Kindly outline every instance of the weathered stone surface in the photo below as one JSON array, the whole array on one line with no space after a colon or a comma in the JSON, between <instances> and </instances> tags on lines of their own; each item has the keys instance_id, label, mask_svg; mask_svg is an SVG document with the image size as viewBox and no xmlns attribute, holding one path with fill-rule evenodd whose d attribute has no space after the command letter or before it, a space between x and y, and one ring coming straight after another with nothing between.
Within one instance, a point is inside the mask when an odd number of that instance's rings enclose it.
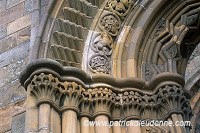
<instances>
[{"instance_id":1,"label":"weathered stone surface","mask_svg":"<svg viewBox=\"0 0 200 133\"><path fill-rule=\"evenodd\" d=\"M0 0L0 12L2 12L6 10L6 0Z\"/></svg>"},{"instance_id":2,"label":"weathered stone surface","mask_svg":"<svg viewBox=\"0 0 200 133\"><path fill-rule=\"evenodd\" d=\"M196 121L197 119L196 123L195 128L195 133L200 133L200 115L198 115Z\"/></svg>"},{"instance_id":3,"label":"weathered stone surface","mask_svg":"<svg viewBox=\"0 0 200 133\"><path fill-rule=\"evenodd\" d=\"M12 114L12 106L11 106L7 108L5 108L0 110L0 133L3 133L9 131L11 128L11 120L12 116L11 118Z\"/></svg>"},{"instance_id":4,"label":"weathered stone surface","mask_svg":"<svg viewBox=\"0 0 200 133\"><path fill-rule=\"evenodd\" d=\"M23 16L24 8L24 3L20 3L22 4L19 4L2 12L0 12L0 25L6 24L11 22L17 19L18 18L22 17Z\"/></svg>"},{"instance_id":5,"label":"weathered stone surface","mask_svg":"<svg viewBox=\"0 0 200 133\"><path fill-rule=\"evenodd\" d=\"M49 1L50 0L41 0L41 6L47 5Z\"/></svg>"},{"instance_id":6,"label":"weathered stone surface","mask_svg":"<svg viewBox=\"0 0 200 133\"><path fill-rule=\"evenodd\" d=\"M10 8L19 4L20 3L24 2L26 0L7 0L7 8Z\"/></svg>"},{"instance_id":7,"label":"weathered stone surface","mask_svg":"<svg viewBox=\"0 0 200 133\"><path fill-rule=\"evenodd\" d=\"M42 6L41 11L41 17L45 14L47 9L47 5L43 5L45 6Z\"/></svg>"},{"instance_id":8,"label":"weathered stone surface","mask_svg":"<svg viewBox=\"0 0 200 133\"><path fill-rule=\"evenodd\" d=\"M193 52L189 60L189 62L186 69L185 77L186 83L199 69L200 71L200 66L199 68L200 64L200 44L198 45L197 46Z\"/></svg>"},{"instance_id":9,"label":"weathered stone surface","mask_svg":"<svg viewBox=\"0 0 200 133\"><path fill-rule=\"evenodd\" d=\"M32 12L33 8L33 0L27 0L25 1L25 5L24 9L25 7L24 11L24 15L30 14Z\"/></svg>"},{"instance_id":10,"label":"weathered stone surface","mask_svg":"<svg viewBox=\"0 0 200 133\"><path fill-rule=\"evenodd\" d=\"M12 103L16 103L17 102L25 99L26 95L26 93L24 89L19 82L19 80L18 79L21 72L24 68L27 63L27 59L24 57L27 57L27 54L25 54L17 48L17 50L11 50L10 53L8 52L6 57L5 53L0 55L2 60L3 57L5 61L9 60L4 66L1 62L0 65L3 65L0 69L0 107L3 107ZM14 59L14 56L17 56L17 52L21 57L18 58L18 60ZM22 55L19 54L22 53ZM4 60L3 62L5 63ZM23 47L22 48L23 50Z\"/></svg>"},{"instance_id":11,"label":"weathered stone surface","mask_svg":"<svg viewBox=\"0 0 200 133\"><path fill-rule=\"evenodd\" d=\"M6 30L7 25L4 25L0 26L0 39L6 36L7 32L7 28Z\"/></svg>"},{"instance_id":12,"label":"weathered stone surface","mask_svg":"<svg viewBox=\"0 0 200 133\"><path fill-rule=\"evenodd\" d=\"M10 64L15 61L19 61L22 60L28 55L29 51L29 42L28 42L26 43L25 43L16 47L16 48L10 50L1 54L0 55L0 67L3 67L9 64Z\"/></svg>"},{"instance_id":13,"label":"weathered stone surface","mask_svg":"<svg viewBox=\"0 0 200 133\"><path fill-rule=\"evenodd\" d=\"M0 40L0 54L13 48L23 43L25 43L29 41L30 39L30 34L31 30L30 27L26 27L28 28L23 29L18 32L5 37L4 38Z\"/></svg>"},{"instance_id":14,"label":"weathered stone surface","mask_svg":"<svg viewBox=\"0 0 200 133\"><path fill-rule=\"evenodd\" d=\"M14 21L9 24L8 23L7 29L7 33L8 35L20 30L31 25L31 15L27 15L25 16L24 16Z\"/></svg>"},{"instance_id":15,"label":"weathered stone surface","mask_svg":"<svg viewBox=\"0 0 200 133\"><path fill-rule=\"evenodd\" d=\"M15 104L10 105L4 108L1 108L0 111L0 133L11 133L11 126L12 116L14 116L23 113L25 110L25 102L23 101L21 102L19 102Z\"/></svg>"},{"instance_id":16,"label":"weathered stone surface","mask_svg":"<svg viewBox=\"0 0 200 133\"><path fill-rule=\"evenodd\" d=\"M23 133L25 129L25 113L24 113L17 115L12 118L12 129L11 133Z\"/></svg>"},{"instance_id":17,"label":"weathered stone surface","mask_svg":"<svg viewBox=\"0 0 200 133\"><path fill-rule=\"evenodd\" d=\"M16 61L9 65L5 67L1 68L0 69L0 107L3 107L12 103L16 103L17 102L25 99L26 97L26 92L24 88L23 88L19 82L18 77L19 79L19 75L24 68L26 63L24 60L19 60L21 61Z\"/></svg>"}]
</instances>

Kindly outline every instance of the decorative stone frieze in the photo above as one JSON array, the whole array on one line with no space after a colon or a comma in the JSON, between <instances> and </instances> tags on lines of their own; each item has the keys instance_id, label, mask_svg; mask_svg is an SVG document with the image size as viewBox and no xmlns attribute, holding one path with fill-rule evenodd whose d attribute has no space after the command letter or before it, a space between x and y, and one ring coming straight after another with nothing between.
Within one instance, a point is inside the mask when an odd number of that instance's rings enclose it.
<instances>
[{"instance_id":1,"label":"decorative stone frieze","mask_svg":"<svg viewBox=\"0 0 200 133\"><path fill-rule=\"evenodd\" d=\"M181 86L173 85L165 85L157 90L158 93L154 94L144 94L140 92L134 91L126 91L122 93L114 93L111 89L104 87L98 87L86 89L74 82L61 82L50 74L41 73L41 74L37 76L35 75L31 82L32 93L36 96L38 100L38 104L43 103L51 103L57 110L61 111L71 109L77 112L82 111L84 111L80 113L84 114L94 116L101 114L104 114L110 116L113 114L119 118L134 119L141 119L139 118L148 119L162 119L166 117L173 112L178 112L183 114L185 119L189 120L192 115L190 109L189 102L184 95L184 92ZM115 108L115 112L111 112L111 108Z\"/></svg>"},{"instance_id":2,"label":"decorative stone frieze","mask_svg":"<svg viewBox=\"0 0 200 133\"><path fill-rule=\"evenodd\" d=\"M62 79L63 76L56 75L59 67L56 63L51 65L54 67L47 67L42 74L39 70L38 74L35 73L30 80L31 91L36 97L39 105L42 103L50 104L53 108L59 112L63 112L65 110L73 110L79 114L85 116L93 118L94 117L101 114L106 115L110 117L114 120L125 119L165 119L173 113L178 113L182 114L185 120L189 120L192 115L188 100L186 97L186 93L183 89L180 84L181 82L176 79L179 77L170 79L164 75L154 81L150 81L150 85L146 84L141 88L149 88L155 84L158 84L155 90L151 93L147 93L139 91L133 87L129 87L129 89L123 88L119 89L115 89L112 84L113 81L109 79L104 86L101 82L100 84L96 81L92 81L89 77L80 72L75 71L67 76L72 78L66 80ZM161 82L160 78L167 80L173 80L173 81L164 83ZM67 70L59 69L65 74ZM73 70L69 68L68 73ZM180 82L180 83L175 83L174 81ZM81 83L80 80L85 82ZM139 84L143 83L138 81Z\"/></svg>"},{"instance_id":3,"label":"decorative stone frieze","mask_svg":"<svg viewBox=\"0 0 200 133\"><path fill-rule=\"evenodd\" d=\"M127 121L132 120L165 120L169 118L174 114L180 114L183 120L190 120L192 114L188 99L189 97L188 93L182 88L183 82L181 76L174 74L161 74L157 77L154 77L150 82L144 82L138 79L122 79L116 80L110 77L104 75L93 77L91 77L81 70L69 67L70 68L63 68L58 62L46 60L44 61L41 60L28 66L21 78L21 83L26 87L30 87L29 89L33 95L29 95L37 100L37 105L41 110L43 106L48 107L49 113L51 108L55 110L58 114L63 115L62 120L65 121L70 122L69 116L73 114L73 121L75 124L78 119L84 117L88 120L95 120L100 117L105 117L108 121L111 120L118 121L123 119ZM65 122L63 126L63 131L67 132L68 127L65 127ZM40 116L44 113L40 111ZM45 118L49 118L47 114ZM147 132L151 132L150 130L146 130Z\"/></svg>"}]
</instances>

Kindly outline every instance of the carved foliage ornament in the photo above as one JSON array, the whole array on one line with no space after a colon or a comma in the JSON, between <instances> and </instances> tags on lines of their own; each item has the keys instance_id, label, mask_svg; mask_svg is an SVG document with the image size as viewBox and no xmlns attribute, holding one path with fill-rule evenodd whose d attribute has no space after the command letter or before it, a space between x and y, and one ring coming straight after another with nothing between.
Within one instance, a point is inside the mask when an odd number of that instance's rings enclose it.
<instances>
[{"instance_id":1,"label":"carved foliage ornament","mask_svg":"<svg viewBox=\"0 0 200 133\"><path fill-rule=\"evenodd\" d=\"M97 54L94 54L90 59L89 63L89 67L92 71L92 72L109 74L111 66L110 61L110 57L112 53L113 41L113 40L112 36L116 36L117 35L120 28L120 24L121 24L120 20L116 15L109 13L111 14L107 14L103 15L101 19L100 18L99 26L102 31L101 33L97 34L92 42L91 46L92 50Z\"/></svg>"},{"instance_id":2,"label":"carved foliage ornament","mask_svg":"<svg viewBox=\"0 0 200 133\"><path fill-rule=\"evenodd\" d=\"M163 118L163 115L167 115L171 111L175 110L180 111L184 114L184 119L188 121L191 117L191 110L188 99L184 95L184 93L181 87L174 85L166 85L160 88L159 89L157 94L152 94L146 95L139 92L131 91L126 91L122 93L117 93L113 92L110 88L102 87L91 88L85 89L80 85L74 82L66 82L68 81L62 82L57 79L59 78L55 78L50 74L45 74L43 73L37 76L34 76L30 86L32 88L31 92L35 95L37 100L38 100L38 104L46 102L48 103L52 103L51 105L58 110L62 111L63 108L72 108L78 112L79 112L80 108L80 104L87 102L84 106L91 106L95 102L93 113L97 113L103 111L109 112L110 107L111 105L115 106L119 106L124 109L122 111L126 112L126 117L131 116L134 114L139 116L141 113L143 118L147 118L151 115L153 115L149 117L157 119ZM158 109L158 112L154 111Z\"/></svg>"},{"instance_id":3,"label":"carved foliage ornament","mask_svg":"<svg viewBox=\"0 0 200 133\"><path fill-rule=\"evenodd\" d=\"M119 30L121 25L120 19L115 15L110 13L111 14L106 14L101 17L103 18L101 18L99 23L99 27L102 31L107 32L112 36L117 36Z\"/></svg>"},{"instance_id":4,"label":"carved foliage ornament","mask_svg":"<svg viewBox=\"0 0 200 133\"><path fill-rule=\"evenodd\" d=\"M109 58L104 55L98 54L93 55L90 59L89 66L89 67L93 72L104 73L109 74L110 68L110 63Z\"/></svg>"},{"instance_id":5,"label":"carved foliage ornament","mask_svg":"<svg viewBox=\"0 0 200 133\"><path fill-rule=\"evenodd\" d=\"M110 0L107 4L106 9L111 11L113 12L120 17L124 18L128 13L130 10L133 4L133 0Z\"/></svg>"}]
</instances>

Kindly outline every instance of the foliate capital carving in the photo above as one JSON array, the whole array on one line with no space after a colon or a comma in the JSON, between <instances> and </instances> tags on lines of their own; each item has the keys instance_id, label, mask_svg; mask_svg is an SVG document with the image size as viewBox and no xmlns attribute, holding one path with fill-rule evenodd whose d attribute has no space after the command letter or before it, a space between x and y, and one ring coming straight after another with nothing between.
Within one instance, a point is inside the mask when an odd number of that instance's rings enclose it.
<instances>
[{"instance_id":1,"label":"foliate capital carving","mask_svg":"<svg viewBox=\"0 0 200 133\"><path fill-rule=\"evenodd\" d=\"M79 105L83 100L82 92L85 90L82 88L83 87L79 85L74 82L69 82L65 81L67 82L61 83L58 85L63 86L61 91L62 91L61 101L60 102L60 106L64 109L74 108L74 109L78 111L79 110L78 107Z\"/></svg>"},{"instance_id":2,"label":"foliate capital carving","mask_svg":"<svg viewBox=\"0 0 200 133\"><path fill-rule=\"evenodd\" d=\"M34 76L30 87L32 88L31 92L35 95L38 100L38 102L51 101L57 104L58 106L60 99L60 98L62 94L60 91L60 89L58 85L59 83L58 79L53 77L51 74L45 75L47 74L41 73L40 75L36 76L36 75Z\"/></svg>"},{"instance_id":3,"label":"foliate capital carving","mask_svg":"<svg viewBox=\"0 0 200 133\"><path fill-rule=\"evenodd\" d=\"M131 119L135 118L140 119L164 119L169 116L173 113L182 113L184 120L190 120L192 114L188 99L185 96L184 90L181 86L173 84L164 84L157 89L155 93L151 94L146 94L139 91L133 90L128 90L121 92L117 91L107 87L101 86L93 88L85 88L75 82L70 82L66 81L62 82L57 78L50 74L42 73L34 76L30 84L31 91L34 95L38 101L38 105L45 103L51 104L56 110L61 112L68 109L75 110L78 114L83 115L90 117L102 114L106 115L111 116L116 120L123 119Z\"/></svg>"},{"instance_id":4,"label":"foliate capital carving","mask_svg":"<svg viewBox=\"0 0 200 133\"><path fill-rule=\"evenodd\" d=\"M112 91L110 89L101 87L99 88L89 89L85 92L84 93L84 98L91 101L93 106L94 115L102 114L102 113L106 115L110 115L110 108L112 104Z\"/></svg>"},{"instance_id":5,"label":"foliate capital carving","mask_svg":"<svg viewBox=\"0 0 200 133\"><path fill-rule=\"evenodd\" d=\"M82 97L82 93L84 90L82 87L74 82L60 82L58 79L58 78L53 77L52 74L46 74L42 73L39 75L35 75L31 82L31 83L30 87L32 88L31 91L36 97L38 102L38 104L45 103L49 103L56 106L55 108L60 110L65 109L71 108L77 111L78 111L78 107L80 102L84 99Z\"/></svg>"}]
</instances>

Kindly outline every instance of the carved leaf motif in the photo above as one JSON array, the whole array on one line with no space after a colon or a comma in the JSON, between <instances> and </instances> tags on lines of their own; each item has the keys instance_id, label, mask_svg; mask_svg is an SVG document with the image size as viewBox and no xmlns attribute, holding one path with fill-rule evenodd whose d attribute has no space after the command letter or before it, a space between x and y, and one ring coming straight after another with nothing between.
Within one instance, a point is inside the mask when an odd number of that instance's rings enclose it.
<instances>
[{"instance_id":1,"label":"carved leaf motif","mask_svg":"<svg viewBox=\"0 0 200 133\"><path fill-rule=\"evenodd\" d=\"M108 58L105 56L98 54L99 55L95 55L91 57L89 64L90 68L95 72L104 73L108 74L110 70L110 64Z\"/></svg>"},{"instance_id":2,"label":"carved leaf motif","mask_svg":"<svg viewBox=\"0 0 200 133\"><path fill-rule=\"evenodd\" d=\"M115 36L117 35L120 28L120 21L118 17L116 15L112 14L108 14L104 15L101 19L101 20L99 24L100 29L109 33L110 35Z\"/></svg>"},{"instance_id":3,"label":"carved leaf motif","mask_svg":"<svg viewBox=\"0 0 200 133\"><path fill-rule=\"evenodd\" d=\"M111 0L107 3L107 7L106 8L111 11L115 13L117 15L124 18L128 13L129 12L131 7L132 7L133 3L133 1L131 0Z\"/></svg>"}]
</instances>

